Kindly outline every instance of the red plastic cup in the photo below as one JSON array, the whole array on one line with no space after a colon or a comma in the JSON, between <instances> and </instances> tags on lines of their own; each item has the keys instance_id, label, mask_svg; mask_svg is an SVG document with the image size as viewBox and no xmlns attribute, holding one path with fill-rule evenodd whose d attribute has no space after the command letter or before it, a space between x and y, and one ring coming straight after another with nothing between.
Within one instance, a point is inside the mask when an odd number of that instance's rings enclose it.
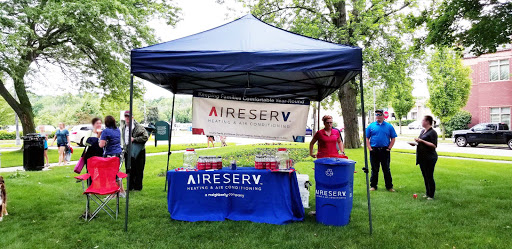
<instances>
[{"instance_id":1,"label":"red plastic cup","mask_svg":"<svg viewBox=\"0 0 512 249\"><path fill-rule=\"evenodd\" d=\"M418 195L417 194L413 194L413 198L416 199L417 199Z\"/></svg>"}]
</instances>

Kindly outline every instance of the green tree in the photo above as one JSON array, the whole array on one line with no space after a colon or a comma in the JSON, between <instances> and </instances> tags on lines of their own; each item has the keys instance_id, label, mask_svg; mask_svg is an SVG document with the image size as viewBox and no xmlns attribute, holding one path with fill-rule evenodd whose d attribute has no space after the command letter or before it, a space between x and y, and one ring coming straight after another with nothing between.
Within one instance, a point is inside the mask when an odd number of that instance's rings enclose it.
<instances>
[{"instance_id":1,"label":"green tree","mask_svg":"<svg viewBox=\"0 0 512 249\"><path fill-rule=\"evenodd\" d=\"M410 51L411 48L405 46L401 40L394 36L385 36L388 49L384 50L370 51L369 53L374 53L372 57L377 59L368 63L371 69L370 82L375 81L386 87L381 92L380 98L390 103L394 110L400 129L400 134L402 134L402 119L412 108L415 104L415 100L412 94L413 89L411 76L414 64L414 52Z\"/></svg>"},{"instance_id":2,"label":"green tree","mask_svg":"<svg viewBox=\"0 0 512 249\"><path fill-rule=\"evenodd\" d=\"M5 100L1 99L0 100L0 126L2 126L11 125L15 123L14 113L12 109L7 103Z\"/></svg>"},{"instance_id":3,"label":"green tree","mask_svg":"<svg viewBox=\"0 0 512 249\"><path fill-rule=\"evenodd\" d=\"M400 130L400 134L402 134L402 118L407 116L408 112L413 108L415 104L415 100L412 94L413 87L412 86L412 81L410 78L406 78L401 84L397 84L394 86L391 103L397 119L398 118Z\"/></svg>"},{"instance_id":4,"label":"green tree","mask_svg":"<svg viewBox=\"0 0 512 249\"><path fill-rule=\"evenodd\" d=\"M182 123L188 123L192 121L192 98L189 96L176 96L175 102L174 113L175 121ZM157 98L159 99L154 99L147 102L147 106L158 106L159 120L164 120L170 122L172 114L172 98Z\"/></svg>"},{"instance_id":5,"label":"green tree","mask_svg":"<svg viewBox=\"0 0 512 249\"><path fill-rule=\"evenodd\" d=\"M188 123L192 122L192 109L190 108L182 108L184 109L179 109L175 111L175 121L178 123Z\"/></svg>"},{"instance_id":6,"label":"green tree","mask_svg":"<svg viewBox=\"0 0 512 249\"><path fill-rule=\"evenodd\" d=\"M470 112L464 110L460 110L462 111L457 112L447 123L445 126L446 130L446 134L451 137L454 130L465 130L469 128L468 126L471 122L472 116Z\"/></svg>"},{"instance_id":7,"label":"green tree","mask_svg":"<svg viewBox=\"0 0 512 249\"><path fill-rule=\"evenodd\" d=\"M400 19L402 16L401 11L414 5L414 0L399 1L395 0L386 1L346 0L321 0L317 1L311 0L292 1L274 0L240 0L250 7L253 14L266 22L291 31L300 34L333 42L343 44L354 45L363 47L363 58L365 62L371 60L365 50L374 47L385 49L380 42L383 36L395 34L397 29L406 28ZM361 141L359 135L358 116L357 107L359 86L355 79L340 88L333 98L340 102L344 121L345 135L345 148L357 148L361 146Z\"/></svg>"},{"instance_id":8,"label":"green tree","mask_svg":"<svg viewBox=\"0 0 512 249\"><path fill-rule=\"evenodd\" d=\"M429 76L427 83L430 96L428 104L431 109L433 114L441 120L442 136L445 140L445 125L461 108L465 106L469 97L471 86L471 78L470 80L471 69L467 66L463 66L460 54L446 48L438 48L433 54L427 65Z\"/></svg>"},{"instance_id":9,"label":"green tree","mask_svg":"<svg viewBox=\"0 0 512 249\"><path fill-rule=\"evenodd\" d=\"M90 101L84 101L80 107L80 108L76 109L75 113L73 116L74 118L73 123L80 124L87 124L91 122L92 118L97 117L99 112L98 106L94 103L88 102Z\"/></svg>"},{"instance_id":10,"label":"green tree","mask_svg":"<svg viewBox=\"0 0 512 249\"><path fill-rule=\"evenodd\" d=\"M512 1L486 0L488 1L474 0L445 0L443 1L433 2L420 16L416 17L411 16L409 19L414 25L421 25L426 24L427 31L426 36L419 39L419 44L423 44L441 46L463 46L471 49L472 52L478 55L496 51L499 45L508 44L512 43Z\"/></svg>"},{"instance_id":11,"label":"green tree","mask_svg":"<svg viewBox=\"0 0 512 249\"><path fill-rule=\"evenodd\" d=\"M0 94L18 115L26 133L35 132L33 110L27 89L27 76L31 70L39 70L32 65L42 62L53 64L76 75L84 89L100 89L109 100L126 101L129 79L129 50L155 41L153 31L148 25L148 21L155 17L165 18L171 26L177 19L178 9L167 0L83 0L67 1L45 0L10 0L12 1L0 1ZM6 88L2 79L4 75L13 81L17 99L13 97Z\"/></svg>"},{"instance_id":12,"label":"green tree","mask_svg":"<svg viewBox=\"0 0 512 249\"><path fill-rule=\"evenodd\" d=\"M147 112L146 119L145 121L149 123L153 123L153 124L159 121L159 111L158 107L154 106L155 107L151 107L147 108Z\"/></svg>"}]
</instances>

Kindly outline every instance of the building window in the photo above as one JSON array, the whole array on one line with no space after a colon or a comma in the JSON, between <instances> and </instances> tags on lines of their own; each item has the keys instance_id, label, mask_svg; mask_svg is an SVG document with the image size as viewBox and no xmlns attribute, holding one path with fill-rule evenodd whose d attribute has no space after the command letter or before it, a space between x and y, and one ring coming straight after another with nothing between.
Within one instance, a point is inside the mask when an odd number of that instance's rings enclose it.
<instances>
[{"instance_id":1,"label":"building window","mask_svg":"<svg viewBox=\"0 0 512 249\"><path fill-rule=\"evenodd\" d=\"M417 120L417 112L411 112L411 119L413 120Z\"/></svg>"},{"instance_id":2,"label":"building window","mask_svg":"<svg viewBox=\"0 0 512 249\"><path fill-rule=\"evenodd\" d=\"M510 78L509 64L509 60L500 60L498 61L493 61L489 62L490 80L491 81L509 80Z\"/></svg>"},{"instance_id":3,"label":"building window","mask_svg":"<svg viewBox=\"0 0 512 249\"><path fill-rule=\"evenodd\" d=\"M511 108L509 107L501 107L496 108L491 108L490 112L491 118L491 122L498 123L504 123L508 125L510 128L511 120Z\"/></svg>"}]
</instances>

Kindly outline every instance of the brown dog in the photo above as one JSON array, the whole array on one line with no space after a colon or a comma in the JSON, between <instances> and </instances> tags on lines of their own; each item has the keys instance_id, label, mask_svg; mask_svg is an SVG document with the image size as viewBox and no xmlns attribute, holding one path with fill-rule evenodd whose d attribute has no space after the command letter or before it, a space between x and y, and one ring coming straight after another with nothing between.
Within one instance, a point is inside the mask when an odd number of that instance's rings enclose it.
<instances>
[{"instance_id":1,"label":"brown dog","mask_svg":"<svg viewBox=\"0 0 512 249\"><path fill-rule=\"evenodd\" d=\"M4 180L2 176L0 176L0 221L2 221L4 215L8 215L7 208L7 198L5 184Z\"/></svg>"}]
</instances>

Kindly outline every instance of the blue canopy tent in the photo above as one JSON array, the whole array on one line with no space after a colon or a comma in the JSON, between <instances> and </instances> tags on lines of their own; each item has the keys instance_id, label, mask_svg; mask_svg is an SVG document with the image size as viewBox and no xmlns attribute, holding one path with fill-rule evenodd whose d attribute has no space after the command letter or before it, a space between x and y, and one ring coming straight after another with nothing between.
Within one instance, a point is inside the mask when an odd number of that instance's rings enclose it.
<instances>
[{"instance_id":1,"label":"blue canopy tent","mask_svg":"<svg viewBox=\"0 0 512 249\"><path fill-rule=\"evenodd\" d=\"M131 50L131 64L130 111L133 104L133 75L169 90L174 94L192 94L196 91L230 94L258 97L262 96L269 97L308 99L315 101L320 101L327 97L343 85L362 73L362 48L332 43L292 33L265 23L250 14L236 20L210 30L179 39L142 48ZM372 230L368 175L367 151L365 146L365 165L363 169L366 173L370 234ZM125 230L127 227L129 192L127 198ZM362 77L359 77L361 88L361 100L363 103ZM363 107L363 129L365 125L364 111ZM167 168L171 153L169 149ZM129 159L126 167L132 166ZM171 137L169 137L169 148L171 143Z\"/></svg>"}]
</instances>

